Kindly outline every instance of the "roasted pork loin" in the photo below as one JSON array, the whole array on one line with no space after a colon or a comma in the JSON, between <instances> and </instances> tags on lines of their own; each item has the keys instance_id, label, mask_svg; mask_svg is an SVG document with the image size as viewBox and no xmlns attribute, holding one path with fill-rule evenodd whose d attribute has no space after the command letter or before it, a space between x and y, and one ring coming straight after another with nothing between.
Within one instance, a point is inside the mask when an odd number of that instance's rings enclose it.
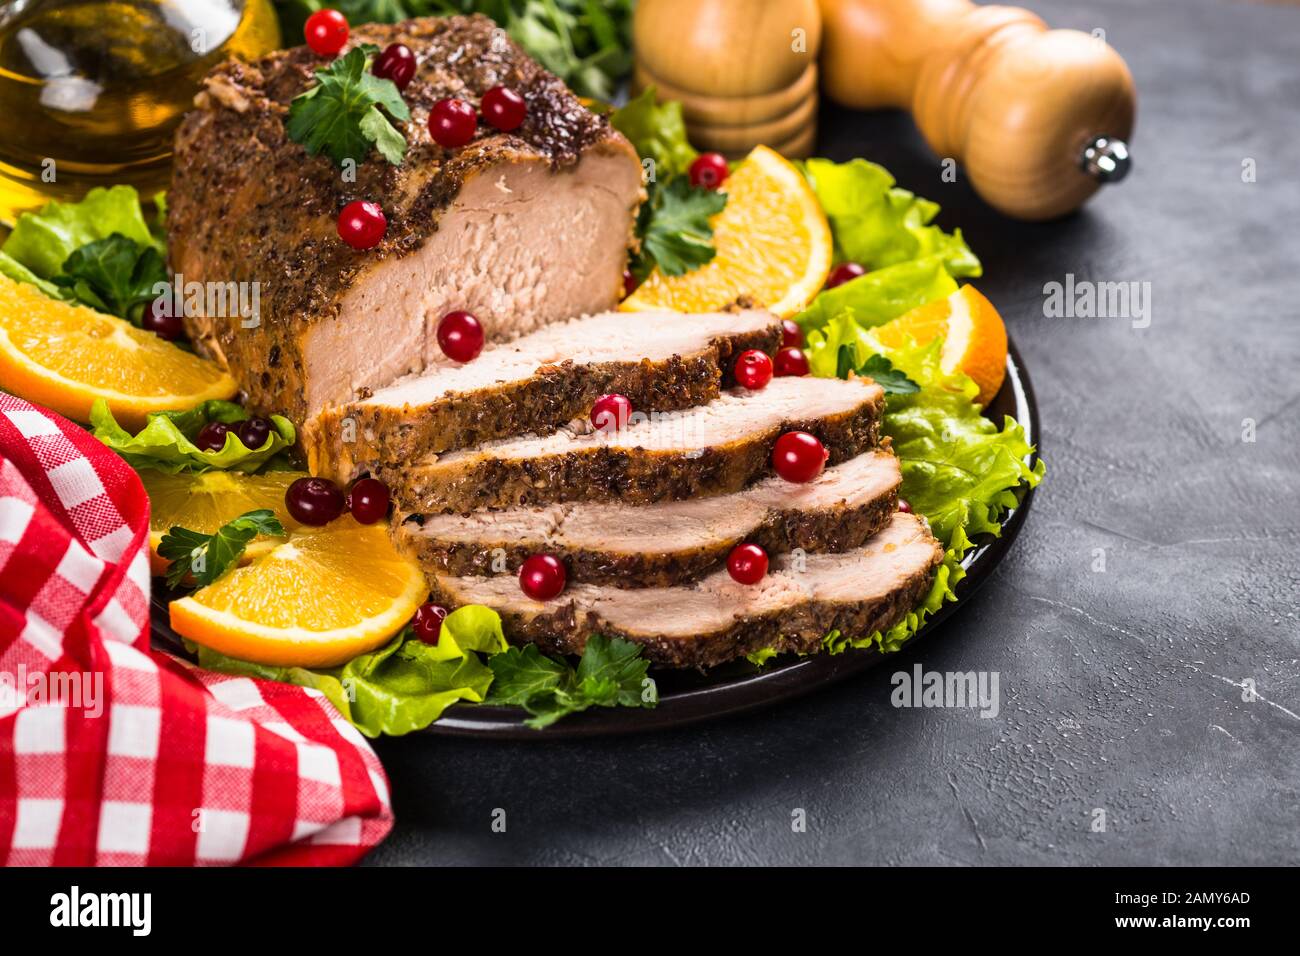
<instances>
[{"instance_id":1,"label":"roasted pork loin","mask_svg":"<svg viewBox=\"0 0 1300 956\"><path fill-rule=\"evenodd\" d=\"M831 630L862 637L895 624L924 597L943 552L922 520L896 511L901 468L890 451L877 445L885 392L870 379L776 378L758 391L734 388L730 369L743 349L775 350L782 332L776 316L748 308L702 315L609 313L618 301L641 188L641 164L628 142L482 17L451 17L356 28L350 43L407 44L420 63L404 97L413 115L403 128L410 150L397 168L373 154L357 165L354 179L286 138L284 123L290 101L309 87L324 61L304 47L214 69L177 135L169 214L171 265L186 283L258 283L260 316L202 311L185 317L196 346L231 369L253 411L285 413L299 423L311 470L344 482L365 470L388 483L395 505L394 536L426 569L435 600L454 606L481 602L499 611L511 641L534 641L550 652L579 653L594 632L636 641L654 663L706 667L765 648L812 653ZM430 140L426 120L435 101L453 95L477 107L484 91L498 84L520 91L529 106L523 127L504 135L483 124L469 146L447 151ZM771 476L772 445L788 430L810 431L831 456L822 476L802 485ZM475 360L458 366L441 353L436 324L452 310L468 310L485 326L488 345ZM357 198L380 202L389 221L385 238L372 249L353 251L335 232L339 211ZM568 568L569 587L547 603L525 597L516 574L523 559L538 552L559 556ZM771 570L757 585L740 585L725 570L726 555L739 542L756 542L771 554ZM627 395L640 414L618 433L597 432L586 418L596 397L609 391Z\"/></svg>"},{"instance_id":2,"label":"roasted pork loin","mask_svg":"<svg viewBox=\"0 0 1300 956\"><path fill-rule=\"evenodd\" d=\"M758 544L772 556L800 549L810 552L839 552L862 546L893 518L901 476L898 459L887 450L876 450L827 468L812 482L796 486L774 476L731 495L645 505L571 503L498 511L480 511L467 515L397 516L395 541L432 573L459 576L517 573L522 562L533 553L550 553L565 561L569 581L624 587L662 587L688 583L719 569L733 547L743 542Z\"/></svg>"},{"instance_id":3,"label":"roasted pork loin","mask_svg":"<svg viewBox=\"0 0 1300 956\"><path fill-rule=\"evenodd\" d=\"M691 314L665 312L600 314L548 326L510 342L489 347L470 364L437 367L398 381L364 399L324 410L304 427L304 443L311 471L343 481L381 462L409 462L427 455L529 432L549 431L585 415L600 395L613 392L627 396L635 408L645 412L684 409L718 398L722 384L733 384L731 371L738 353L750 348L773 351L780 341L781 320L764 311L742 310L734 312Z\"/></svg>"},{"instance_id":4,"label":"roasted pork loin","mask_svg":"<svg viewBox=\"0 0 1300 956\"><path fill-rule=\"evenodd\" d=\"M533 641L549 652L580 653L591 634L621 637L642 645L649 660L675 666L710 666L766 648L805 653L819 650L823 639L833 629L852 637L865 637L896 624L925 597L943 552L922 520L908 514L896 513L887 527L861 548L841 553L804 555L796 567L788 555L774 561L768 575L757 586L738 585L723 569L690 586L630 589L576 583L552 601L537 602L522 594L514 575L471 577L433 576L434 595L451 605L482 603L499 610L512 637Z\"/></svg>"},{"instance_id":5,"label":"roasted pork loin","mask_svg":"<svg viewBox=\"0 0 1300 956\"><path fill-rule=\"evenodd\" d=\"M850 379L779 377L759 391L732 389L713 402L686 410L651 415L612 434L594 429L586 421L545 435L528 435L491 442L413 463L385 462L373 470L406 510L427 513L467 513L479 508L504 508L564 501L616 501L634 505L735 492L769 473L772 449L780 434L793 430L809 431L826 446L832 465L855 456L875 446L884 391L870 379Z\"/></svg>"},{"instance_id":6,"label":"roasted pork loin","mask_svg":"<svg viewBox=\"0 0 1300 956\"><path fill-rule=\"evenodd\" d=\"M487 18L471 15L355 27L348 45L404 43L415 52L420 66L403 94L412 118L401 125L410 149L396 168L377 154L358 158L353 183L326 156L311 157L284 133L288 103L314 83L312 72L326 63L304 46L278 51L252 63L228 61L209 74L192 110L177 132L168 215L171 268L188 283L258 283L260 311L255 328L241 315L187 315L186 326L198 348L230 368L254 411L283 413L300 423L328 404L345 402L444 359L435 337L436 324L450 310L469 310L482 322L489 340L503 341L556 321L611 309L618 301L641 185L641 166L628 142L525 54ZM496 133L484 122L471 144L451 152L432 141L426 125L431 106L452 95L477 107L482 93L497 84L512 87L527 101L527 119L514 133ZM388 219L387 235L377 247L357 252L338 239L335 222L344 205L359 198L381 203Z\"/></svg>"}]
</instances>

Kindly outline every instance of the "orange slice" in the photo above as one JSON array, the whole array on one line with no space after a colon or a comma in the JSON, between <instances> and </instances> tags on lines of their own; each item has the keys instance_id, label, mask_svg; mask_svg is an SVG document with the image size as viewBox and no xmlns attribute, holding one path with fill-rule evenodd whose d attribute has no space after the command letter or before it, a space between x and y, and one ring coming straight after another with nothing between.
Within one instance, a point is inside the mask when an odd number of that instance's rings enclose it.
<instances>
[{"instance_id":1,"label":"orange slice","mask_svg":"<svg viewBox=\"0 0 1300 956\"><path fill-rule=\"evenodd\" d=\"M716 257L702 267L671 278L656 270L619 307L629 312L662 309L685 312L711 312L746 294L782 317L801 311L821 289L832 263L832 237L817 197L802 174L782 156L766 146L758 146L742 161L723 184L729 200L723 211L713 218Z\"/></svg>"},{"instance_id":2,"label":"orange slice","mask_svg":"<svg viewBox=\"0 0 1300 956\"><path fill-rule=\"evenodd\" d=\"M170 622L176 633L233 658L275 666L330 667L384 644L407 623L429 592L419 565L395 551L384 523L362 526L346 515L322 528L302 527L247 564L230 570L214 583L170 604Z\"/></svg>"},{"instance_id":3,"label":"orange slice","mask_svg":"<svg viewBox=\"0 0 1300 956\"><path fill-rule=\"evenodd\" d=\"M237 389L235 381L214 363L198 357L126 321L50 297L32 285L0 276L0 379L6 390L85 424L95 398L104 398L118 421L131 431L142 427L149 412L190 407L206 400L231 398Z\"/></svg>"},{"instance_id":4,"label":"orange slice","mask_svg":"<svg viewBox=\"0 0 1300 956\"><path fill-rule=\"evenodd\" d=\"M169 474L147 469L139 473L150 501L150 563L153 573L158 576L165 574L168 562L157 555L157 546L163 534L173 527L178 526L206 534L212 534L223 525L249 511L263 509L273 510L284 527L291 532L300 527L289 515L284 503L287 488L296 478L306 477L305 472L279 471L255 475L215 470L197 474ZM246 562L259 556L283 540L259 535L247 545L242 559Z\"/></svg>"},{"instance_id":5,"label":"orange slice","mask_svg":"<svg viewBox=\"0 0 1300 956\"><path fill-rule=\"evenodd\" d=\"M916 308L873 330L875 337L885 346L903 346L910 340L923 345L941 334L944 338L941 363L945 371L961 370L971 377L980 388L978 402L984 406L997 394L1003 382L1007 358L1007 334L1003 320L989 300L971 285L965 285L950 296Z\"/></svg>"}]
</instances>

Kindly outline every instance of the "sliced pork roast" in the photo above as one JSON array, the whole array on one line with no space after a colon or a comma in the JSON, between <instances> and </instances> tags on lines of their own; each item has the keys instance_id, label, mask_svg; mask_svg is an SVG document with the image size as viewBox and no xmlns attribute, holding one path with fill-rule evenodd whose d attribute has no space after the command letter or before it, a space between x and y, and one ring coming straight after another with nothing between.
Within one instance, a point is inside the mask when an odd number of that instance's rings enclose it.
<instances>
[{"instance_id":1,"label":"sliced pork roast","mask_svg":"<svg viewBox=\"0 0 1300 956\"><path fill-rule=\"evenodd\" d=\"M774 476L732 495L664 502L638 507L621 504L571 503L460 515L406 516L396 519L396 543L416 558L429 573L462 576L516 573L525 559L534 553L549 553L565 561L569 581L624 587L661 587L688 583L719 569L734 546L746 541L762 546L771 556L799 549L814 552L841 552L862 546L893 518L902 473L896 456L879 449L827 468L813 481L799 486Z\"/></svg>"},{"instance_id":2,"label":"sliced pork roast","mask_svg":"<svg viewBox=\"0 0 1300 956\"><path fill-rule=\"evenodd\" d=\"M542 604L523 595L513 574L484 577L433 577L434 593L442 602L456 605L483 602L499 611L512 638L533 641L549 652L579 653L592 633L620 637L642 644L650 661L677 666L711 666L767 647L804 653L819 650L823 637L832 630L860 638L896 624L925 597L944 552L921 519L897 511L888 526L861 548L837 554L807 554L796 564L787 556L774 561L768 575L758 585L746 586L733 581L724 568L691 586L630 589L573 583L558 597Z\"/></svg>"},{"instance_id":3,"label":"sliced pork roast","mask_svg":"<svg viewBox=\"0 0 1300 956\"><path fill-rule=\"evenodd\" d=\"M187 282L258 283L260 312L256 327L236 314L188 316L186 327L200 349L226 365L243 387L252 410L285 414L300 423L327 404L346 402L408 374L445 360L435 340L436 325L446 312L463 309L476 314L491 341L506 340L556 321L610 309L617 303L641 187L641 167L629 143L524 53L487 18L471 15L355 27L348 45L404 43L414 51L420 66L404 94L412 119L401 126L410 149L396 168L374 153L356 165L354 183L325 156L311 157L284 133L289 102L314 84L313 71L326 63L304 46L276 52L251 64L231 60L214 69L177 133L168 214L170 265ZM519 129L503 135L482 122L472 143L453 152L433 143L426 125L431 108L440 99L454 95L477 107L482 93L499 83L520 92L528 103L527 119ZM353 199L380 202L389 222L384 240L372 249L353 251L336 234L337 214Z\"/></svg>"},{"instance_id":4,"label":"sliced pork roast","mask_svg":"<svg viewBox=\"0 0 1300 956\"><path fill-rule=\"evenodd\" d=\"M306 424L303 442L312 472L343 481L382 462L408 462L427 455L529 432L549 431L586 414L599 395L614 392L627 396L635 408L647 412L689 408L718 398L722 384L729 384L736 355L749 348L773 352L781 337L781 320L772 313L754 310L701 314L662 312L600 314L549 326L507 343L488 348L469 364L434 368L397 382L364 399L328 409Z\"/></svg>"},{"instance_id":5,"label":"sliced pork roast","mask_svg":"<svg viewBox=\"0 0 1300 956\"><path fill-rule=\"evenodd\" d=\"M613 433L595 430L585 421L543 436L529 435L485 443L411 464L382 462L374 471L405 510L424 513L467 513L479 508L502 508L567 501L616 501L634 505L735 492L768 473L775 440L785 431L800 430L814 434L825 446L833 464L853 457L875 446L884 393L872 380L779 376L759 391L730 390L713 402L686 410L652 414Z\"/></svg>"}]
</instances>

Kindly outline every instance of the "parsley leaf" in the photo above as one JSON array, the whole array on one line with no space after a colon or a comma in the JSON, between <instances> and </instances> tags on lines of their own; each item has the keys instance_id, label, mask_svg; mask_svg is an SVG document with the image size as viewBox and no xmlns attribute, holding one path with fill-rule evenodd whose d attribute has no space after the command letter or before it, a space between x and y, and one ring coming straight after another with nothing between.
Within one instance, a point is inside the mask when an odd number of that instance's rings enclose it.
<instances>
[{"instance_id":1,"label":"parsley leaf","mask_svg":"<svg viewBox=\"0 0 1300 956\"><path fill-rule=\"evenodd\" d=\"M669 276L678 276L697 268L712 260L716 254L710 217L720 213L726 205L727 197L724 192L692 187L685 176L674 176L665 183L648 185L650 193L638 216L637 232L642 242L641 256L633 271L642 280L656 264L662 273Z\"/></svg>"},{"instance_id":2,"label":"parsley leaf","mask_svg":"<svg viewBox=\"0 0 1300 956\"><path fill-rule=\"evenodd\" d=\"M410 111L393 81L374 76L368 69L369 60L378 50L374 45L366 44L354 48L314 73L319 83L290 102L286 131L290 139L301 144L313 156L323 152L337 165L342 166L345 160L363 161L374 145L388 162L396 166L403 161L407 145L403 136L381 111L380 106L396 121L409 121Z\"/></svg>"},{"instance_id":3,"label":"parsley leaf","mask_svg":"<svg viewBox=\"0 0 1300 956\"><path fill-rule=\"evenodd\" d=\"M514 646L488 660L494 672L494 678L489 703L523 706L529 701L554 693L571 677L571 672L565 663L543 655L535 644L528 644L521 647Z\"/></svg>"},{"instance_id":4,"label":"parsley leaf","mask_svg":"<svg viewBox=\"0 0 1300 956\"><path fill-rule=\"evenodd\" d=\"M84 244L71 252L61 266L61 273L52 279L55 284L67 290L79 301L99 311L130 319L138 324L139 314L135 307L156 297L155 286L168 284L168 275L161 256L156 248L140 244L118 232L107 237Z\"/></svg>"},{"instance_id":5,"label":"parsley leaf","mask_svg":"<svg viewBox=\"0 0 1300 956\"><path fill-rule=\"evenodd\" d=\"M882 387L886 394L913 394L920 391L920 385L907 376L902 370L896 369L888 358L882 354L872 354L859 368L853 369L854 347L844 343L839 347L837 358L837 377L847 378L849 371L854 371L859 375L869 377Z\"/></svg>"},{"instance_id":6,"label":"parsley leaf","mask_svg":"<svg viewBox=\"0 0 1300 956\"><path fill-rule=\"evenodd\" d=\"M641 657L641 647L622 639L593 635L588 641L575 673L566 662L545 656L532 644L511 648L487 659L495 677L486 703L523 706L532 716L526 723L535 729L541 729L568 715L596 706L654 707L658 701L656 683L646 675L649 662Z\"/></svg>"},{"instance_id":7,"label":"parsley leaf","mask_svg":"<svg viewBox=\"0 0 1300 956\"><path fill-rule=\"evenodd\" d=\"M244 514L227 523L210 535L180 527L173 527L163 535L158 548L159 555L170 561L166 577L167 583L172 587L179 587L191 573L195 583L199 587L212 583L237 561L249 543L260 534L281 537L285 536L285 531L280 521L270 509L258 509Z\"/></svg>"}]
</instances>

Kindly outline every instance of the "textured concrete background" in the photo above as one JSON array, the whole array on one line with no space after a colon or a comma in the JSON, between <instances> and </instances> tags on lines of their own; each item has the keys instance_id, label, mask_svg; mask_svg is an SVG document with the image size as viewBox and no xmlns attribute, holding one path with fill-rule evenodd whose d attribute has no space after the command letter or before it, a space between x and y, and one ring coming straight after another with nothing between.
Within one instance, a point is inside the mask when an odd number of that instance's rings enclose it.
<instances>
[{"instance_id":1,"label":"textured concrete background","mask_svg":"<svg viewBox=\"0 0 1300 956\"><path fill-rule=\"evenodd\" d=\"M1049 474L1015 549L977 598L942 630L889 664L800 701L752 716L657 735L591 742L503 743L412 737L378 744L394 788L398 826L369 863L669 864L802 863L1297 864L1300 854L1300 357L1300 10L1205 0L1054 1L1028 3L1053 25L1103 29L1134 71L1140 94L1134 173L1072 219L1040 227L1012 223L983 208L963 183L946 184L905 117L824 111L820 152L838 159L862 155L886 164L904 185L943 203L943 225L960 225L986 265L982 288L1006 316L1039 393ZM980 719L973 711L893 709L889 674L920 662L929 671L997 670L1003 699L997 719ZM1042 285L1069 272L1081 280L1151 282L1152 325L1139 331L1126 320L1044 318ZM494 807L507 811L506 833L489 828ZM1242 183L1244 158L1256 160L1258 182ZM807 833L791 832L795 809L807 811ZM1243 419L1256 421L1256 442L1242 442ZM1106 810L1106 833L1090 829L1097 808ZM1105 573L1093 572L1095 549L1105 549ZM1259 699L1242 700L1245 680L1254 680Z\"/></svg>"}]
</instances>

